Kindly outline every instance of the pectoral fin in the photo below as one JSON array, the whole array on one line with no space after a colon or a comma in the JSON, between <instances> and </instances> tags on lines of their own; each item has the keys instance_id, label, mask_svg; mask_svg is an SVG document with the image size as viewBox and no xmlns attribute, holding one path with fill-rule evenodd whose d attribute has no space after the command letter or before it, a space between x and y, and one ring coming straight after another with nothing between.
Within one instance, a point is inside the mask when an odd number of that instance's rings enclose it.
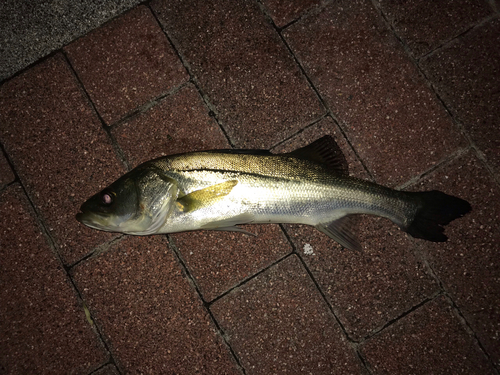
<instances>
[{"instance_id":1,"label":"pectoral fin","mask_svg":"<svg viewBox=\"0 0 500 375\"><path fill-rule=\"evenodd\" d=\"M176 202L179 208L184 212L188 212L196 210L213 204L220 200L229 194L233 188L238 182L237 180L231 180L222 183L210 186L209 187L192 192L180 198Z\"/></svg>"},{"instance_id":2,"label":"pectoral fin","mask_svg":"<svg viewBox=\"0 0 500 375\"><path fill-rule=\"evenodd\" d=\"M356 251L361 251L362 248L354 234L352 233L351 228L354 225L353 220L353 215L345 216L339 219L326 223L321 223L315 226L316 228L330 237L336 241L345 248Z\"/></svg>"}]
</instances>

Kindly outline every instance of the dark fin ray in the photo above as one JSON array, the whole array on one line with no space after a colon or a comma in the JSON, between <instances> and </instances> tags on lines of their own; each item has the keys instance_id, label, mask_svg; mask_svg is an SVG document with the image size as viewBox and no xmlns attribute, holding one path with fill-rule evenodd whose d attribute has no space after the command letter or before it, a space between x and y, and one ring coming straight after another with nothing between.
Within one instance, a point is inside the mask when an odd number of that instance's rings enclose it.
<instances>
[{"instance_id":1,"label":"dark fin ray","mask_svg":"<svg viewBox=\"0 0 500 375\"><path fill-rule=\"evenodd\" d=\"M355 215L349 215L328 223L321 223L315 226L316 228L336 241L345 248L356 251L361 251L362 248L352 230L353 225L355 224L353 219Z\"/></svg>"},{"instance_id":2,"label":"dark fin ray","mask_svg":"<svg viewBox=\"0 0 500 375\"><path fill-rule=\"evenodd\" d=\"M342 151L335 141L330 135L326 135L310 144L287 154L294 157L312 161L323 165L329 169L334 171L342 175L348 175L348 164Z\"/></svg>"},{"instance_id":3,"label":"dark fin ray","mask_svg":"<svg viewBox=\"0 0 500 375\"><path fill-rule=\"evenodd\" d=\"M452 221L463 216L472 210L471 206L467 201L444 193L439 191L434 190L426 192L410 192L409 194L414 196L419 202L420 206L411 224L406 228L401 228L412 236L434 242L445 242L447 237L444 233L444 225L448 224Z\"/></svg>"}]
</instances>

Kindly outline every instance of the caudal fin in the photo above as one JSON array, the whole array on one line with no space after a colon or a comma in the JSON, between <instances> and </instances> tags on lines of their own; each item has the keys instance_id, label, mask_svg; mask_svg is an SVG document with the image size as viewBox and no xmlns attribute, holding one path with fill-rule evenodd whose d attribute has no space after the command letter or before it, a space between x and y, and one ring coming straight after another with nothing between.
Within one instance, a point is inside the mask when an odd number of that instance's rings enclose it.
<instances>
[{"instance_id":1,"label":"caudal fin","mask_svg":"<svg viewBox=\"0 0 500 375\"><path fill-rule=\"evenodd\" d=\"M408 193L415 196L419 203L420 207L416 214L414 219L405 231L415 238L419 238L434 242L444 242L448 239L444 232L444 225L448 224L452 221L463 216L471 211L471 205L465 200L434 190L435 191Z\"/></svg>"}]
</instances>

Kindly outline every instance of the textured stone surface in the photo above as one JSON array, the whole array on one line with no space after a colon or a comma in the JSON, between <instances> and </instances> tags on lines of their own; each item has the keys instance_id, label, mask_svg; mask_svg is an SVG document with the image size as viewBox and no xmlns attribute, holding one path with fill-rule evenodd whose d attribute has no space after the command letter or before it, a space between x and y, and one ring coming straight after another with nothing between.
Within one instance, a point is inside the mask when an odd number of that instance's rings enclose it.
<instances>
[{"instance_id":1,"label":"textured stone surface","mask_svg":"<svg viewBox=\"0 0 500 375\"><path fill-rule=\"evenodd\" d=\"M0 87L0 138L31 198L40 212L51 235L56 242L59 251L66 263L74 262L99 244L112 237L80 225L74 217L83 201L119 176L124 170L114 154L113 149L98 120L72 74L62 55L57 54Z\"/></svg>"},{"instance_id":2,"label":"textured stone surface","mask_svg":"<svg viewBox=\"0 0 500 375\"><path fill-rule=\"evenodd\" d=\"M495 374L495 371L482 352L475 338L467 332L462 325L458 316L444 297L438 297L437 299L422 306L388 328L382 333L367 341L362 347L362 351L373 374L429 374L433 373L448 374Z\"/></svg>"},{"instance_id":3,"label":"textured stone surface","mask_svg":"<svg viewBox=\"0 0 500 375\"><path fill-rule=\"evenodd\" d=\"M74 277L95 320L109 344L110 349L122 372L131 373L183 373L188 369L194 373L216 373L239 374L229 351L220 337L215 332L215 328L201 302L183 275L164 238L157 237L128 237L116 243L104 253L97 257L79 265L74 270Z\"/></svg>"},{"instance_id":4,"label":"textured stone surface","mask_svg":"<svg viewBox=\"0 0 500 375\"><path fill-rule=\"evenodd\" d=\"M4 187L6 185L14 181L15 177L7 160L4 155L0 151L0 189Z\"/></svg>"},{"instance_id":5,"label":"textured stone surface","mask_svg":"<svg viewBox=\"0 0 500 375\"><path fill-rule=\"evenodd\" d=\"M378 0L382 11L386 16L398 35L409 47L413 54L417 58L430 52L473 26L481 20L493 13L485 0L470 0L460 1L446 0L427 2L416 0L405 1L391 0Z\"/></svg>"},{"instance_id":6,"label":"textured stone surface","mask_svg":"<svg viewBox=\"0 0 500 375\"><path fill-rule=\"evenodd\" d=\"M264 0L263 3L268 10L270 15L277 27L283 27L298 18L307 11L312 8L320 4L320 0L297 0L293 1L279 0Z\"/></svg>"},{"instance_id":7,"label":"textured stone surface","mask_svg":"<svg viewBox=\"0 0 500 375\"><path fill-rule=\"evenodd\" d=\"M438 286L426 272L424 266L413 254L411 242L406 235L390 222L384 219L366 216L359 220L353 231L357 236L363 248L362 252L355 252L347 250L313 227L300 225L288 225L287 230L310 270L324 292L350 337L357 341L361 340L372 332L381 328L390 321L398 317L437 291Z\"/></svg>"},{"instance_id":8,"label":"textured stone surface","mask_svg":"<svg viewBox=\"0 0 500 375\"><path fill-rule=\"evenodd\" d=\"M498 226L500 219L500 190L484 167L474 155L467 154L442 170L429 176L419 185L419 189L434 188L464 198L470 202L473 209L471 213L464 217L451 223L446 230L449 240L446 244L425 243L425 248L431 266L464 315L481 342L497 365L500 365L500 266L498 260L498 252L500 240L500 233Z\"/></svg>"},{"instance_id":9,"label":"textured stone surface","mask_svg":"<svg viewBox=\"0 0 500 375\"><path fill-rule=\"evenodd\" d=\"M500 172L500 133L498 123L498 115L500 111L500 48L500 20L496 19L472 30L430 56L422 60L420 64L435 87L438 93L447 106L463 125L470 135L473 141L486 156L491 164Z\"/></svg>"},{"instance_id":10,"label":"textured stone surface","mask_svg":"<svg viewBox=\"0 0 500 375\"><path fill-rule=\"evenodd\" d=\"M220 148L230 148L220 128L209 114L194 86L188 85L172 95L167 97L155 106L143 113L116 127L112 131L131 165L135 166L140 163L158 157L178 153Z\"/></svg>"},{"instance_id":11,"label":"textured stone surface","mask_svg":"<svg viewBox=\"0 0 500 375\"><path fill-rule=\"evenodd\" d=\"M27 199L18 184L12 184L0 194L0 279L0 372L5 374L68 373L87 374L105 360L106 353L96 334L86 320L84 312L64 272L37 225Z\"/></svg>"},{"instance_id":12,"label":"textured stone surface","mask_svg":"<svg viewBox=\"0 0 500 375\"><path fill-rule=\"evenodd\" d=\"M316 87L338 119L356 151L379 182L392 185L397 185L426 170L461 145L461 138L450 118L409 59L397 40L386 27L369 1L349 1L332 2L319 14L303 18L285 31L284 35Z\"/></svg>"},{"instance_id":13,"label":"textured stone surface","mask_svg":"<svg viewBox=\"0 0 500 375\"><path fill-rule=\"evenodd\" d=\"M347 373L364 374L353 348L346 342L336 321L295 255L286 259L214 303L210 308L224 331L247 373L252 374L293 373L312 373L316 374Z\"/></svg>"},{"instance_id":14,"label":"textured stone surface","mask_svg":"<svg viewBox=\"0 0 500 375\"><path fill-rule=\"evenodd\" d=\"M241 0L224 3L216 1L177 0L167 2L153 1L152 6L181 54L186 60L210 101L214 106L223 125L232 140L238 147L253 148L269 148L282 139L291 135L324 113L323 108L276 32L268 22L256 3Z\"/></svg>"},{"instance_id":15,"label":"textured stone surface","mask_svg":"<svg viewBox=\"0 0 500 375\"><path fill-rule=\"evenodd\" d=\"M218 232L202 231L181 233L172 235L192 275L195 279L205 300L209 301L276 261L290 252L292 248L278 225L247 225L241 227L257 236L256 237L240 233L230 232Z\"/></svg>"},{"instance_id":16,"label":"textured stone surface","mask_svg":"<svg viewBox=\"0 0 500 375\"><path fill-rule=\"evenodd\" d=\"M187 75L185 70L160 27L148 8L140 6L80 39L65 48L74 67L101 116L109 124L113 123L132 110L187 80Z\"/></svg>"},{"instance_id":17,"label":"textured stone surface","mask_svg":"<svg viewBox=\"0 0 500 375\"><path fill-rule=\"evenodd\" d=\"M51 1L47 2L34 2L30 0L5 0L0 3L0 80L4 79L29 65L42 57L47 55L65 44L89 31L138 3L138 0L88 0L81 2Z\"/></svg>"}]
</instances>

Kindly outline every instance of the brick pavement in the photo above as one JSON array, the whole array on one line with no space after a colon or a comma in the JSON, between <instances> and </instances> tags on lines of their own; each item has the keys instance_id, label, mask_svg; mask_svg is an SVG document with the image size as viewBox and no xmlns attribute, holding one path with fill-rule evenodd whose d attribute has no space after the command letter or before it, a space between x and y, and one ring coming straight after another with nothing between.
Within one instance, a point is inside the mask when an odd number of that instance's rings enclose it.
<instances>
[{"instance_id":1,"label":"brick pavement","mask_svg":"<svg viewBox=\"0 0 500 375\"><path fill-rule=\"evenodd\" d=\"M0 374L40 373L121 374L130 373L287 374L498 374L500 367L500 271L499 264L500 176L500 105L500 15L497 1L438 1L428 5L418 1L237 1L154 0L131 9L1 83L0 92ZM227 147L267 148L277 152L292 150L330 133L344 150L353 175L410 190L438 189L470 200L473 212L448 226L449 243L434 244L410 238L385 220L364 216L359 235L364 249L360 254L347 251L315 229L300 225L268 225L244 227L258 236L224 232L181 233L169 236L133 237L94 231L77 223L74 216L85 199L140 162L171 153Z\"/></svg>"}]
</instances>

